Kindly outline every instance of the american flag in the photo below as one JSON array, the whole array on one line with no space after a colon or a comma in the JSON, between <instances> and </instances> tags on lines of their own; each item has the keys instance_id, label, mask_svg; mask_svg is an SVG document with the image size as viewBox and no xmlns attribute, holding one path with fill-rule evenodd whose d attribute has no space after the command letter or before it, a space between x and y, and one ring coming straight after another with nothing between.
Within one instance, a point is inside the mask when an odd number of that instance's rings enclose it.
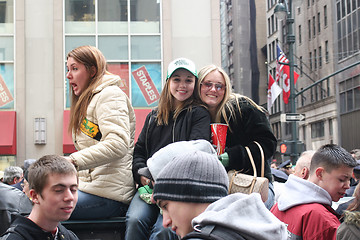
<instances>
[{"instance_id":1,"label":"american flag","mask_svg":"<svg viewBox=\"0 0 360 240\"><path fill-rule=\"evenodd\" d=\"M278 45L277 46L277 60L276 73L275 78L277 83L282 85L283 91L283 99L285 104L288 104L290 95L290 67L291 66L282 64L283 63L288 63L289 61L286 56ZM299 76L294 70L294 83L295 85L297 80Z\"/></svg>"},{"instance_id":2,"label":"american flag","mask_svg":"<svg viewBox=\"0 0 360 240\"><path fill-rule=\"evenodd\" d=\"M286 56L283 52L278 44L277 45L277 61L276 72L275 79L278 84L281 77L281 73L283 70L284 66L287 66L283 64L280 63L288 63L289 61Z\"/></svg>"}]
</instances>

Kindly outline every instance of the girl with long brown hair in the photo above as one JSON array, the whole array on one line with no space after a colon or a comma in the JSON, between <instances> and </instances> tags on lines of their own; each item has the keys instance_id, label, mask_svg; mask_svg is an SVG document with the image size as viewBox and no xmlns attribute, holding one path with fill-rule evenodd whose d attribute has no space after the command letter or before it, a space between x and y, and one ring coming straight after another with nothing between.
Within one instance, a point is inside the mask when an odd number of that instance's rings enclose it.
<instances>
[{"instance_id":1,"label":"girl with long brown hair","mask_svg":"<svg viewBox=\"0 0 360 240\"><path fill-rule=\"evenodd\" d=\"M67 76L71 90L70 122L69 129L72 133L73 142L78 151L71 154L67 159L73 163L79 171L79 201L70 219L106 218L125 215L129 203L135 191L131 168L134 143L135 123L135 114L128 97L120 88L121 78L106 71L106 59L98 49L92 46L81 46L69 52L67 56Z\"/></svg>"}]
</instances>

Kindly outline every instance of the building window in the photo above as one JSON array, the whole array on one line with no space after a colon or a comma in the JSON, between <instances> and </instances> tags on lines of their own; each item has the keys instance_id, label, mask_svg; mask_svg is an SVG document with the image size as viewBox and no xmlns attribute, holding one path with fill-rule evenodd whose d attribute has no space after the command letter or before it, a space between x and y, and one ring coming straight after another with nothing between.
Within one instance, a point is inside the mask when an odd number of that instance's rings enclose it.
<instances>
[{"instance_id":1,"label":"building window","mask_svg":"<svg viewBox=\"0 0 360 240\"><path fill-rule=\"evenodd\" d=\"M327 11L327 7L325 4L324 9L324 26L327 27L328 23Z\"/></svg>"},{"instance_id":2,"label":"building window","mask_svg":"<svg viewBox=\"0 0 360 240\"><path fill-rule=\"evenodd\" d=\"M303 58L301 55L299 59L300 59L300 76L304 75L303 74Z\"/></svg>"},{"instance_id":3,"label":"building window","mask_svg":"<svg viewBox=\"0 0 360 240\"><path fill-rule=\"evenodd\" d=\"M332 136L333 136L333 119L329 119L329 135Z\"/></svg>"},{"instance_id":4,"label":"building window","mask_svg":"<svg viewBox=\"0 0 360 240\"><path fill-rule=\"evenodd\" d=\"M1 1L0 4L0 110L14 110L15 107L14 102L15 85L14 74L14 35L14 0L9 0L7 1Z\"/></svg>"},{"instance_id":5,"label":"building window","mask_svg":"<svg viewBox=\"0 0 360 240\"><path fill-rule=\"evenodd\" d=\"M346 80L339 83L340 104L340 112L343 113L350 112L354 110L359 110L360 108L360 76L358 75L354 77Z\"/></svg>"},{"instance_id":6,"label":"building window","mask_svg":"<svg viewBox=\"0 0 360 240\"><path fill-rule=\"evenodd\" d=\"M299 45L301 45L302 41L301 27L301 25L299 25L298 28L298 33Z\"/></svg>"},{"instance_id":7,"label":"building window","mask_svg":"<svg viewBox=\"0 0 360 240\"><path fill-rule=\"evenodd\" d=\"M270 62L271 61L273 60L272 51L271 42L268 46L269 58Z\"/></svg>"},{"instance_id":8,"label":"building window","mask_svg":"<svg viewBox=\"0 0 360 240\"><path fill-rule=\"evenodd\" d=\"M161 63L162 59L161 52L160 2L156 0L110 0L104 1L94 0L64 0L65 18L64 32L65 42L65 56L71 50L82 45L92 45L97 47L104 55L107 60L109 71L120 76L123 81L121 88L131 99L133 107L155 107L158 101L149 101L141 86L132 74L139 69L145 69L150 79L153 83L157 91L161 92L162 83L161 70ZM66 108L70 107L69 95L66 89Z\"/></svg>"},{"instance_id":9,"label":"building window","mask_svg":"<svg viewBox=\"0 0 360 240\"><path fill-rule=\"evenodd\" d=\"M324 128L324 121L321 121L313 123L311 125L311 137L312 139L317 138L323 137L325 136L324 131L325 133Z\"/></svg>"},{"instance_id":10,"label":"building window","mask_svg":"<svg viewBox=\"0 0 360 240\"><path fill-rule=\"evenodd\" d=\"M329 61L329 49L328 42L326 39L325 44L325 60L327 64Z\"/></svg>"},{"instance_id":11,"label":"building window","mask_svg":"<svg viewBox=\"0 0 360 240\"><path fill-rule=\"evenodd\" d=\"M322 65L322 49L320 45L318 49L318 55L319 59L318 63L319 61L319 66L321 69Z\"/></svg>"},{"instance_id":12,"label":"building window","mask_svg":"<svg viewBox=\"0 0 360 240\"><path fill-rule=\"evenodd\" d=\"M313 35L314 39L316 35L316 23L315 16L313 16Z\"/></svg>"},{"instance_id":13,"label":"building window","mask_svg":"<svg viewBox=\"0 0 360 240\"><path fill-rule=\"evenodd\" d=\"M318 33L322 32L321 31L321 24L320 17L320 13L319 11L317 15L318 21L317 23L318 27Z\"/></svg>"},{"instance_id":14,"label":"building window","mask_svg":"<svg viewBox=\"0 0 360 240\"><path fill-rule=\"evenodd\" d=\"M359 28L360 12L360 1L356 0L337 0L336 8L337 12L337 20L336 22L338 31L337 36L338 47L337 52L338 60L342 60L342 59L353 55L358 53L359 47L359 40L360 40L359 36L360 32L358 28Z\"/></svg>"},{"instance_id":15,"label":"building window","mask_svg":"<svg viewBox=\"0 0 360 240\"><path fill-rule=\"evenodd\" d=\"M312 70L312 52L309 52L309 62L310 70Z\"/></svg>"},{"instance_id":16,"label":"building window","mask_svg":"<svg viewBox=\"0 0 360 240\"><path fill-rule=\"evenodd\" d=\"M314 49L314 67L315 71L317 68L317 51L318 50Z\"/></svg>"},{"instance_id":17,"label":"building window","mask_svg":"<svg viewBox=\"0 0 360 240\"><path fill-rule=\"evenodd\" d=\"M304 125L302 127L303 137L303 141L305 144L306 140L306 126Z\"/></svg>"}]
</instances>

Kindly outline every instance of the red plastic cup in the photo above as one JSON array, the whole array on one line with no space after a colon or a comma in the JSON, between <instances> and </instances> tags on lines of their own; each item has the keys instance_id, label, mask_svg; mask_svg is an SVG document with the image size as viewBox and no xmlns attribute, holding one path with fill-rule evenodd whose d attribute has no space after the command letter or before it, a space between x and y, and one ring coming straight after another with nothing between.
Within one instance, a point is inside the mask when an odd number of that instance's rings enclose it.
<instances>
[{"instance_id":1,"label":"red plastic cup","mask_svg":"<svg viewBox=\"0 0 360 240\"><path fill-rule=\"evenodd\" d=\"M217 146L217 155L219 155L223 154L225 150L226 142L227 131L228 127L227 124L217 123L213 124L210 124L211 128L211 136L212 144Z\"/></svg>"}]
</instances>

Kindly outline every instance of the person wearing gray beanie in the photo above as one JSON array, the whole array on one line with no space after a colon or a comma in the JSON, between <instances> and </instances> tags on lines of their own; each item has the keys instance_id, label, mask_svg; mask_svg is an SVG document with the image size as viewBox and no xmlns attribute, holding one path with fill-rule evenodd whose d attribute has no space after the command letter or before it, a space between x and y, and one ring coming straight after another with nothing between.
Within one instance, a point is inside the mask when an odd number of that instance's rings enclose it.
<instances>
[{"instance_id":1,"label":"person wearing gray beanie","mask_svg":"<svg viewBox=\"0 0 360 240\"><path fill-rule=\"evenodd\" d=\"M179 235L182 240L189 239L222 239L226 240L239 239L276 239L283 240L287 239L287 235L286 226L273 215L265 206L257 192L250 195L239 193L228 195L228 184L229 182L226 170L216 156L202 151L191 151L184 154L179 155L165 165L156 177L153 193L153 199L163 211L163 227L169 227Z\"/></svg>"},{"instance_id":2,"label":"person wearing gray beanie","mask_svg":"<svg viewBox=\"0 0 360 240\"><path fill-rule=\"evenodd\" d=\"M227 195L229 182L226 170L218 160L217 156L200 151L196 151L189 154L181 155L177 157L160 172L156 180L153 198L157 199L198 203L212 203Z\"/></svg>"}]
</instances>

